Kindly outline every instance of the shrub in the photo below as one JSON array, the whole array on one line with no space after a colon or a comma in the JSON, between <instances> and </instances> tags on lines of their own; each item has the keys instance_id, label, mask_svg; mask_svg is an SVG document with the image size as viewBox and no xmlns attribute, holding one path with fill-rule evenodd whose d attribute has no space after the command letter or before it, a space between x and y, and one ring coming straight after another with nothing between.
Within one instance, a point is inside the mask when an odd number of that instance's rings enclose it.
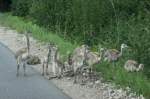
<instances>
[{"instance_id":1,"label":"shrub","mask_svg":"<svg viewBox=\"0 0 150 99\"><path fill-rule=\"evenodd\" d=\"M32 0L12 0L12 11L14 15L23 16L25 16L29 14L29 9L32 2Z\"/></svg>"}]
</instances>

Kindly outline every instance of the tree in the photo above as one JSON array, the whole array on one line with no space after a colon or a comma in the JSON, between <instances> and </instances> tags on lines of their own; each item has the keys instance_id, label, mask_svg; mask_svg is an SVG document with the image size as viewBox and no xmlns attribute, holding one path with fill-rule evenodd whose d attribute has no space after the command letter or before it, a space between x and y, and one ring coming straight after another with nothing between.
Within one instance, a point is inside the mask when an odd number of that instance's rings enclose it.
<instances>
[{"instance_id":1,"label":"tree","mask_svg":"<svg viewBox=\"0 0 150 99\"><path fill-rule=\"evenodd\" d=\"M9 11L10 10L11 0L0 0L0 11Z\"/></svg>"}]
</instances>

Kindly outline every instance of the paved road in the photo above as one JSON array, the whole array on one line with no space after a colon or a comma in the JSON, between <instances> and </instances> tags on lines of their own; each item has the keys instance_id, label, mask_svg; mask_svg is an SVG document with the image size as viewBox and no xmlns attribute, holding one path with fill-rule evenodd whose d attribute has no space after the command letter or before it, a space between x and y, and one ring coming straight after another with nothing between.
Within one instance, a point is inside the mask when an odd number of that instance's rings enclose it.
<instances>
[{"instance_id":1,"label":"paved road","mask_svg":"<svg viewBox=\"0 0 150 99\"><path fill-rule=\"evenodd\" d=\"M13 55L10 50L5 47L1 44L0 45L0 99L72 99L70 98L64 94L58 89L49 81L43 78L40 74L35 71L30 67L28 65L27 71L28 75L25 77L23 77L23 73L24 72L20 71L21 76L17 78L16 75L16 62ZM21 69L22 71L22 68Z\"/></svg>"}]
</instances>

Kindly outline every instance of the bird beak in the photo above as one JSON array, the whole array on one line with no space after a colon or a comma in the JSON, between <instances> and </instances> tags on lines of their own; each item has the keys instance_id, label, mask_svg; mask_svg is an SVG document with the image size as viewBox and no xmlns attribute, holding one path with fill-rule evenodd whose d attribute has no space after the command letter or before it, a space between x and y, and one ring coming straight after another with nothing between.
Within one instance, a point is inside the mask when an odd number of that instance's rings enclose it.
<instances>
[{"instance_id":1,"label":"bird beak","mask_svg":"<svg viewBox=\"0 0 150 99\"><path fill-rule=\"evenodd\" d=\"M125 47L127 48L130 47L126 45Z\"/></svg>"}]
</instances>

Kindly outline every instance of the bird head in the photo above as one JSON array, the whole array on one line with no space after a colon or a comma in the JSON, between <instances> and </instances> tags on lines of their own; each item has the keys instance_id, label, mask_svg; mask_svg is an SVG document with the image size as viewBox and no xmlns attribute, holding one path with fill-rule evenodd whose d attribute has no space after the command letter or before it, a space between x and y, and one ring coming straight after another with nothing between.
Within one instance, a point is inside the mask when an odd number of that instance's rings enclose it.
<instances>
[{"instance_id":1,"label":"bird head","mask_svg":"<svg viewBox=\"0 0 150 99\"><path fill-rule=\"evenodd\" d=\"M88 45L84 44L81 46L85 51L85 53L88 53L90 49Z\"/></svg>"},{"instance_id":2,"label":"bird head","mask_svg":"<svg viewBox=\"0 0 150 99\"><path fill-rule=\"evenodd\" d=\"M128 47L127 44L123 44L125 43L121 44L121 49L127 48Z\"/></svg>"},{"instance_id":3,"label":"bird head","mask_svg":"<svg viewBox=\"0 0 150 99\"><path fill-rule=\"evenodd\" d=\"M143 70L144 68L144 64L139 64L139 70Z\"/></svg>"},{"instance_id":4,"label":"bird head","mask_svg":"<svg viewBox=\"0 0 150 99\"><path fill-rule=\"evenodd\" d=\"M102 55L103 57L104 52L105 54L106 48L101 48L100 47L99 52L100 57Z\"/></svg>"},{"instance_id":5,"label":"bird head","mask_svg":"<svg viewBox=\"0 0 150 99\"><path fill-rule=\"evenodd\" d=\"M107 49L104 48L100 48L100 52L103 52Z\"/></svg>"},{"instance_id":6,"label":"bird head","mask_svg":"<svg viewBox=\"0 0 150 99\"><path fill-rule=\"evenodd\" d=\"M58 49L58 47L59 46L56 45L52 46L52 49L55 51L59 50Z\"/></svg>"}]
</instances>

